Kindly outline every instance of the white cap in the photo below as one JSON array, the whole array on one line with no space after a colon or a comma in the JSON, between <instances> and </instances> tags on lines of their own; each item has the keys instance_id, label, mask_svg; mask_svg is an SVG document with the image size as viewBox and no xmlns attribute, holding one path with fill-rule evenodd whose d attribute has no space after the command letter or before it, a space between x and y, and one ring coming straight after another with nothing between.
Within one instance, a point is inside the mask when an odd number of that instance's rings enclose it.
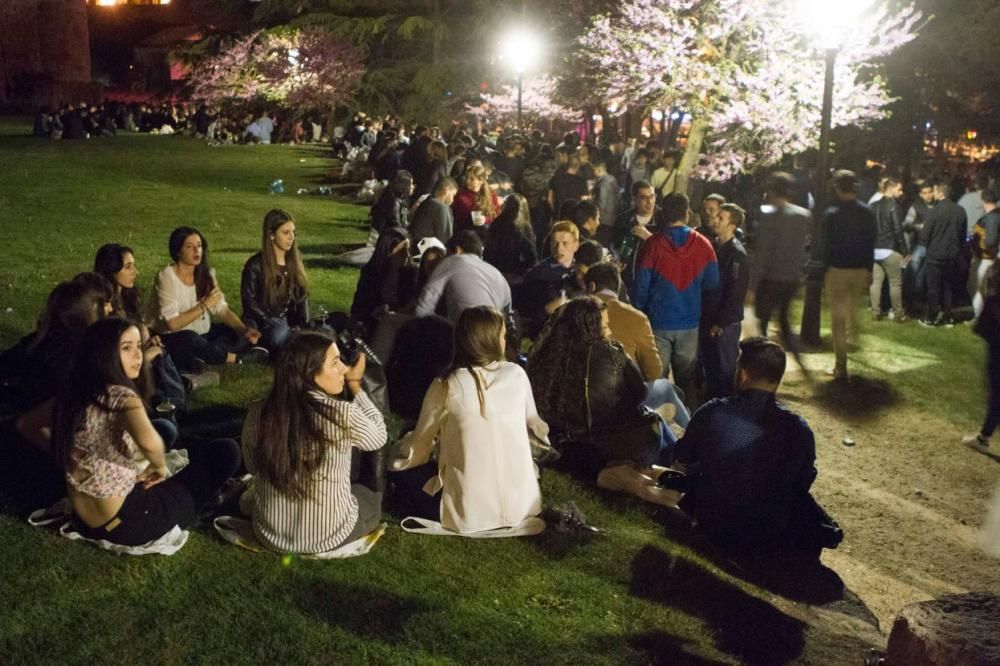
<instances>
[{"instance_id":1,"label":"white cap","mask_svg":"<svg viewBox=\"0 0 1000 666\"><path fill-rule=\"evenodd\" d=\"M446 249L445 245L437 238L433 236L423 237L417 244L418 257L421 257L429 248L438 248L444 252Z\"/></svg>"}]
</instances>

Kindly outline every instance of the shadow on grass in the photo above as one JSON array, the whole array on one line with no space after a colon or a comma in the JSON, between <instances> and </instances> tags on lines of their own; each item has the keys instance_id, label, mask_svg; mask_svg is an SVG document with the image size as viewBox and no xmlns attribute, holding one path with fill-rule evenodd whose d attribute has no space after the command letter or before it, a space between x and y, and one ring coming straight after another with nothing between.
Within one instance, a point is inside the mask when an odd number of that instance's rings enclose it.
<instances>
[{"instance_id":1,"label":"shadow on grass","mask_svg":"<svg viewBox=\"0 0 1000 666\"><path fill-rule=\"evenodd\" d=\"M691 561L672 556L653 546L646 546L636 555L631 564L630 593L635 596L657 602L701 618L712 633L716 646L749 664L780 664L795 660L805 648L804 623L783 613L770 604L717 577Z\"/></svg>"},{"instance_id":2,"label":"shadow on grass","mask_svg":"<svg viewBox=\"0 0 1000 666\"><path fill-rule=\"evenodd\" d=\"M884 411L898 404L902 399L901 394L888 381L853 374L849 380L835 380L829 381L824 378L813 384L813 394L811 398L805 399L783 394L782 399L791 403L800 402L817 402L837 417L852 421L863 421L875 419Z\"/></svg>"},{"instance_id":3,"label":"shadow on grass","mask_svg":"<svg viewBox=\"0 0 1000 666\"><path fill-rule=\"evenodd\" d=\"M689 642L676 636L660 631L651 631L626 636L625 640L633 649L647 653L645 663L656 665L683 666L703 666L719 664L718 661L691 654L687 646Z\"/></svg>"},{"instance_id":4,"label":"shadow on grass","mask_svg":"<svg viewBox=\"0 0 1000 666\"><path fill-rule=\"evenodd\" d=\"M221 438L230 438L239 440L243 420L247 411L244 408L222 404L213 404L188 411L180 421L181 437L181 447L187 442L196 441L209 441Z\"/></svg>"},{"instance_id":5,"label":"shadow on grass","mask_svg":"<svg viewBox=\"0 0 1000 666\"><path fill-rule=\"evenodd\" d=\"M397 642L405 639L405 629L412 616L432 610L432 606L422 599L397 594L391 591L373 586L330 581L318 579L299 591L296 603L305 612L324 622L359 636L374 638L386 642Z\"/></svg>"},{"instance_id":6,"label":"shadow on grass","mask_svg":"<svg viewBox=\"0 0 1000 666\"><path fill-rule=\"evenodd\" d=\"M975 452L1000 464L1000 455L994 453L989 451L982 451L977 449L973 449Z\"/></svg>"}]
</instances>

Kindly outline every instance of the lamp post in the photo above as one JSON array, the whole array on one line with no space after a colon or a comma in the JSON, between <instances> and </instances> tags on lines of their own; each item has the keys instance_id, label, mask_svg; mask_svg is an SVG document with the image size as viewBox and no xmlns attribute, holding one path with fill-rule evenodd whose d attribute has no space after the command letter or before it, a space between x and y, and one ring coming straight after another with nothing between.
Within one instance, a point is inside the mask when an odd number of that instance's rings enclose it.
<instances>
[{"instance_id":1,"label":"lamp post","mask_svg":"<svg viewBox=\"0 0 1000 666\"><path fill-rule=\"evenodd\" d=\"M806 287L800 331L800 338L806 345L817 346L821 343L820 330L821 297L825 274L821 245L823 218L827 203L827 185L830 166L830 140L835 72L837 55L847 38L848 32L857 23L870 7L872 0L844 0L838 3L826 3L813 0L798 0L798 16L805 32L817 41L824 52L825 62L825 73L821 114L821 121L815 185L816 190L813 220L812 241L807 269Z\"/></svg>"},{"instance_id":2,"label":"lamp post","mask_svg":"<svg viewBox=\"0 0 1000 666\"><path fill-rule=\"evenodd\" d=\"M506 34L500 41L500 48L499 57L517 77L517 125L519 129L523 128L523 81L525 73L531 68L537 65L541 58L541 40L531 31L523 27L516 27Z\"/></svg>"}]
</instances>

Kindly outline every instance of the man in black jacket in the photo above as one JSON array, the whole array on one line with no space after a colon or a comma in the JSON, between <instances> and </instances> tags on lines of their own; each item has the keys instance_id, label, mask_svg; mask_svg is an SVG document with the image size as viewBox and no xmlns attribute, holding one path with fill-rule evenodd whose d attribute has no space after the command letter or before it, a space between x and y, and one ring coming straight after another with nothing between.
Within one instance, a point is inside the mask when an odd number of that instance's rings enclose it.
<instances>
[{"instance_id":1,"label":"man in black jacket","mask_svg":"<svg viewBox=\"0 0 1000 666\"><path fill-rule=\"evenodd\" d=\"M871 206L876 219L877 233L874 256L875 260L872 283L870 293L873 320L881 320L883 311L882 296L883 282L888 277L891 303L896 323L902 323L907 320L902 301L902 271L909 258L903 230L903 214L898 199L902 194L902 184L894 178L886 178L882 186L882 197Z\"/></svg>"},{"instance_id":2,"label":"man in black jacket","mask_svg":"<svg viewBox=\"0 0 1000 666\"><path fill-rule=\"evenodd\" d=\"M937 202L928 215L920 235L920 242L927 247L926 264L926 275L928 294L928 308L927 317L919 323L931 327L942 325L949 327L955 326L951 310L953 297L964 288L958 264L959 255L965 240L967 217L965 210L951 200L952 188L947 183L935 185L935 198ZM943 318L939 316L943 305Z\"/></svg>"},{"instance_id":3,"label":"man in black jacket","mask_svg":"<svg viewBox=\"0 0 1000 666\"><path fill-rule=\"evenodd\" d=\"M706 303L703 307L701 333L702 359L704 363L706 400L729 396L735 392L735 378L744 310L743 306L749 283L749 270L747 252L735 233L745 219L745 211L735 204L725 203L711 222L716 238L714 244L717 257L720 279L719 287L706 295Z\"/></svg>"}]
</instances>

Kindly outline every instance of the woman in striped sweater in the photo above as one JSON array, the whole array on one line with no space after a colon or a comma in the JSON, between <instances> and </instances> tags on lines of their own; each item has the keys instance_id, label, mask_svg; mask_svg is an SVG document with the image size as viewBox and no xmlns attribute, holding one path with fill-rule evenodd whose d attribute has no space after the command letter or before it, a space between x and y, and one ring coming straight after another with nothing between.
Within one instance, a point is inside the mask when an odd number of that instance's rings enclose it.
<instances>
[{"instance_id":1,"label":"woman in striped sweater","mask_svg":"<svg viewBox=\"0 0 1000 666\"><path fill-rule=\"evenodd\" d=\"M256 537L265 545L280 552L317 553L333 550L374 530L381 518L382 494L350 481L352 447L373 452L386 443L386 428L381 414L364 392L360 383L365 371L365 357L361 354L352 367L345 364L333 339L318 332L303 332L295 334L282 349L276 366L273 386L265 401L252 405L243 426L242 441L247 468L257 476L252 522Z\"/></svg>"}]
</instances>

